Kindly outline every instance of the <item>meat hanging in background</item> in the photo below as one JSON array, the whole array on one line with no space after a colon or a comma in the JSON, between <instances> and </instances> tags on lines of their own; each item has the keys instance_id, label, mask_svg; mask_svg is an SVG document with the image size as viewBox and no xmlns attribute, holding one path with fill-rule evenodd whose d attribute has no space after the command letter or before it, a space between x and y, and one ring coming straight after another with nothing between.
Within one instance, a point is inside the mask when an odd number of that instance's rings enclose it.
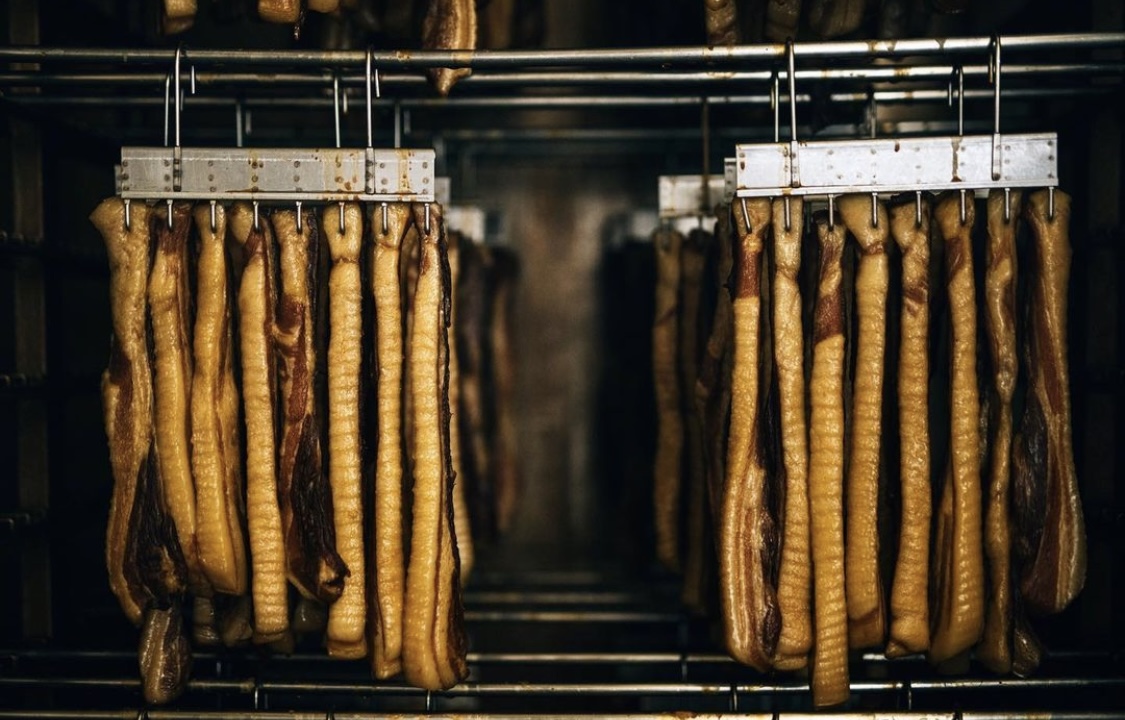
<instances>
[{"instance_id":1,"label":"meat hanging in background","mask_svg":"<svg viewBox=\"0 0 1125 720\"><path fill-rule=\"evenodd\" d=\"M474 548L471 524L466 494L460 426L461 413L460 404L460 374L456 341L457 315L458 306L456 292L450 292L450 322L446 329L449 363L449 381L448 385L450 417L450 456L453 478L453 508L454 524L461 570L461 584L467 583L474 561ZM451 231L447 233L451 289L455 289L459 282L461 247L467 242L459 232Z\"/></svg>"},{"instance_id":2,"label":"meat hanging in background","mask_svg":"<svg viewBox=\"0 0 1125 720\"><path fill-rule=\"evenodd\" d=\"M491 354L493 390L494 426L493 444L490 454L495 496L495 513L497 530L504 534L512 524L520 493L515 398L516 367L513 310L519 268L517 256L509 248L497 247L492 252L494 279L489 337Z\"/></svg>"},{"instance_id":3,"label":"meat hanging in background","mask_svg":"<svg viewBox=\"0 0 1125 720\"><path fill-rule=\"evenodd\" d=\"M779 537L768 507L762 431L761 344L761 262L770 222L770 205L767 199L751 199L734 211L738 235L734 265L732 404L724 490L718 527L719 539L720 595L724 637L728 651L737 661L763 671L770 667L782 623L778 610L773 575Z\"/></svg>"},{"instance_id":4,"label":"meat hanging in background","mask_svg":"<svg viewBox=\"0 0 1125 720\"><path fill-rule=\"evenodd\" d=\"M430 0L422 25L422 48L429 50L474 50L477 46L477 15L476 0ZM440 95L446 96L458 80L471 74L471 68L434 68L429 71L431 80Z\"/></svg>"},{"instance_id":5,"label":"meat hanging in background","mask_svg":"<svg viewBox=\"0 0 1125 720\"><path fill-rule=\"evenodd\" d=\"M670 570L680 571L680 535L679 518L682 487L682 464L684 432L677 361L680 303L682 235L669 228L661 228L652 236L656 259L656 283L653 325L653 371L657 418L657 444L654 465L654 524L656 536L656 554L659 561Z\"/></svg>"},{"instance_id":6,"label":"meat hanging in background","mask_svg":"<svg viewBox=\"0 0 1125 720\"><path fill-rule=\"evenodd\" d=\"M890 600L890 635L885 654L890 658L926 651L929 646L929 557L932 505L928 391L929 383L929 338L930 199L926 197L892 206L890 210L891 233L901 252L902 276L901 320L898 369L899 438L901 515L898 551Z\"/></svg>"},{"instance_id":7,"label":"meat hanging in background","mask_svg":"<svg viewBox=\"0 0 1125 720\"><path fill-rule=\"evenodd\" d=\"M950 385L951 415L950 449L947 470L938 511L932 568L933 617L929 659L935 664L946 662L967 651L980 639L984 620L984 592L980 474L981 454L979 414L980 410L976 371L977 327L971 239L975 210L971 199L965 201L963 223L960 193L948 193L939 200L934 215L945 244L945 271L952 332Z\"/></svg>"}]
</instances>

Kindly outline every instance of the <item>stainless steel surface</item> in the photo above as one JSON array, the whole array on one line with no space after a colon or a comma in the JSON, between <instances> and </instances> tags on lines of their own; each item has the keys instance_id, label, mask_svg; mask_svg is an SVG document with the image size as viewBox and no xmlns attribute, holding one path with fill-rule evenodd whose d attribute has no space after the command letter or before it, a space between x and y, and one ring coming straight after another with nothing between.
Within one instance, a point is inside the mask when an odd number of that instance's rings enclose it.
<instances>
[{"instance_id":1,"label":"stainless steel surface","mask_svg":"<svg viewBox=\"0 0 1125 720\"><path fill-rule=\"evenodd\" d=\"M658 180L658 212L661 219L669 219L686 217L709 216L714 206L724 196L725 180L723 175L712 175L707 178L706 187L706 196L704 196L704 178L700 175L661 175Z\"/></svg>"},{"instance_id":2,"label":"stainless steel surface","mask_svg":"<svg viewBox=\"0 0 1125 720\"><path fill-rule=\"evenodd\" d=\"M993 172L993 135L944 138L938 137L825 141L773 144L744 144L736 146L739 197L777 196L784 194L820 196L867 192L937 191L962 188L975 191L987 188L1024 187L1050 187L1058 184L1057 138L1053 133L999 136L1001 158L998 174Z\"/></svg>"},{"instance_id":3,"label":"stainless steel surface","mask_svg":"<svg viewBox=\"0 0 1125 720\"><path fill-rule=\"evenodd\" d=\"M119 196L127 199L254 200L263 202L402 201L433 202L435 153L430 149L396 150L351 148L283 149L182 148L179 152L182 171L179 187L174 187L175 148L155 147L124 147L117 176Z\"/></svg>"}]
</instances>

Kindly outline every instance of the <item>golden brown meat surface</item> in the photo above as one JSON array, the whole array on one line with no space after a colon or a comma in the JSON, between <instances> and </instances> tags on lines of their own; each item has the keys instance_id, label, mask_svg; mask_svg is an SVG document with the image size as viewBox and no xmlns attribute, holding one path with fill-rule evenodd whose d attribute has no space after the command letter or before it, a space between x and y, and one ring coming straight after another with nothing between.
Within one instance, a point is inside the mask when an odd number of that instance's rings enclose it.
<instances>
[{"instance_id":1,"label":"golden brown meat surface","mask_svg":"<svg viewBox=\"0 0 1125 720\"><path fill-rule=\"evenodd\" d=\"M876 203L877 223L873 224L871 197L866 195L845 195L837 203L844 224L857 241L859 260L855 283L858 329L849 442L847 453L849 459L846 480L846 509L845 572L850 644L853 650L883 645L885 638L885 612L882 581L879 572L879 542L878 519L884 368L886 341L886 304L889 282L889 272L886 246L890 231L888 216L882 202Z\"/></svg>"},{"instance_id":2,"label":"golden brown meat surface","mask_svg":"<svg viewBox=\"0 0 1125 720\"><path fill-rule=\"evenodd\" d=\"M1060 613L1080 592L1085 582L1087 557L1084 519L1074 462L1067 350L1067 296L1071 254L1068 227L1071 209L1070 196L1056 190L1054 218L1049 214L1048 190L1032 192L1024 209L1034 240L1034 265L1028 327L1028 395L1021 432L1025 441L1020 450L1027 456L1030 485L1016 500L1029 507L1028 513L1039 519L1028 538L1030 563L1024 567L1019 579L1024 604L1033 615Z\"/></svg>"},{"instance_id":3,"label":"golden brown meat surface","mask_svg":"<svg viewBox=\"0 0 1125 720\"><path fill-rule=\"evenodd\" d=\"M804 204L800 197L789 200L789 228L785 224L785 200L780 199L773 201L773 248L774 270L772 292L773 361L777 373L785 487L782 517L780 561L777 595L781 618L781 630L773 661L774 667L783 670L796 670L806 666L813 635L811 608L812 572L810 549L808 478L809 451L805 404L804 355L804 340L801 293L799 283Z\"/></svg>"},{"instance_id":4,"label":"golden brown meat surface","mask_svg":"<svg viewBox=\"0 0 1125 720\"><path fill-rule=\"evenodd\" d=\"M477 45L477 13L475 0L430 0L423 22L422 31L422 47L428 50L474 50ZM431 80L440 95L446 96L458 80L471 75L471 68L437 68L430 71Z\"/></svg>"},{"instance_id":5,"label":"golden brown meat surface","mask_svg":"<svg viewBox=\"0 0 1125 720\"><path fill-rule=\"evenodd\" d=\"M929 326L930 200L922 198L920 220L915 202L896 205L889 210L892 235L901 252L902 288L898 376L901 517L898 550L890 600L890 635L886 650L888 658L926 651L929 646L929 562L931 502L928 383L929 379Z\"/></svg>"},{"instance_id":6,"label":"golden brown meat surface","mask_svg":"<svg viewBox=\"0 0 1125 720\"><path fill-rule=\"evenodd\" d=\"M654 467L654 524L656 536L656 554L659 561L674 572L680 569L680 536L679 517L682 488L682 467L684 431L681 407L679 372L677 368L680 301L682 234L663 227L654 234L653 243L656 255L656 283L652 341L653 371L657 418L657 446Z\"/></svg>"},{"instance_id":7,"label":"golden brown meat surface","mask_svg":"<svg viewBox=\"0 0 1125 720\"><path fill-rule=\"evenodd\" d=\"M811 686L814 706L825 707L844 703L849 695L847 606L845 594L844 521L844 409L843 392L845 353L843 273L842 262L846 230L840 222L830 226L826 215L818 214L815 219L820 253L813 333L813 361L809 387L810 397L810 436L809 491L813 577L815 638L810 663Z\"/></svg>"},{"instance_id":8,"label":"golden brown meat surface","mask_svg":"<svg viewBox=\"0 0 1125 720\"><path fill-rule=\"evenodd\" d=\"M777 530L767 504L767 486L760 410L764 394L760 381L761 342L761 262L770 223L770 205L767 199L752 199L734 209L738 235L734 264L732 404L724 489L718 527L719 539L720 599L725 643L729 652L737 661L763 671L770 667L781 626L773 578L778 541Z\"/></svg>"},{"instance_id":9,"label":"golden brown meat surface","mask_svg":"<svg viewBox=\"0 0 1125 720\"><path fill-rule=\"evenodd\" d=\"M337 552L349 571L340 598L328 607L327 648L330 655L352 659L362 658L368 653L365 632L366 607L362 445L360 436L363 320L362 316L363 290L360 265L363 236L363 213L358 203L325 207L321 216L321 230L327 240L332 262L329 280L329 342L327 351L329 484L331 488Z\"/></svg>"},{"instance_id":10,"label":"golden brown meat surface","mask_svg":"<svg viewBox=\"0 0 1125 720\"><path fill-rule=\"evenodd\" d=\"M960 201L957 193L949 193L939 200L933 213L945 244L945 271L952 332L950 385L951 403L950 458L940 501L932 569L934 602L929 657L935 665L947 661L969 649L980 638L984 621L984 597L981 478L980 408L976 372L976 295L971 252L971 234L975 213L972 200L967 201L965 223L960 220Z\"/></svg>"}]
</instances>

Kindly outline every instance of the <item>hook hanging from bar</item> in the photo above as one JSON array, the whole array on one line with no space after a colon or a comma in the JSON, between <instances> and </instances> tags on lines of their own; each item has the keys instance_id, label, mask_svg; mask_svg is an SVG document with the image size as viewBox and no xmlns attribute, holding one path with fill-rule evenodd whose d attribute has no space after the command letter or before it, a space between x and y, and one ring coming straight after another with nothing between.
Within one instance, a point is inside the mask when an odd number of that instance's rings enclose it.
<instances>
[{"instance_id":1,"label":"hook hanging from bar","mask_svg":"<svg viewBox=\"0 0 1125 720\"><path fill-rule=\"evenodd\" d=\"M875 192L871 192L871 212L872 228L878 228L878 194Z\"/></svg>"},{"instance_id":2,"label":"hook hanging from bar","mask_svg":"<svg viewBox=\"0 0 1125 720\"><path fill-rule=\"evenodd\" d=\"M388 233L388 205L385 201L381 205L381 214L382 234L385 235Z\"/></svg>"},{"instance_id":3,"label":"hook hanging from bar","mask_svg":"<svg viewBox=\"0 0 1125 720\"><path fill-rule=\"evenodd\" d=\"M169 230L173 229L173 199L166 199L167 207L167 225Z\"/></svg>"},{"instance_id":4,"label":"hook hanging from bar","mask_svg":"<svg viewBox=\"0 0 1125 720\"><path fill-rule=\"evenodd\" d=\"M834 195L828 195L828 225L830 230L834 230L835 222L835 216Z\"/></svg>"},{"instance_id":5,"label":"hook hanging from bar","mask_svg":"<svg viewBox=\"0 0 1125 720\"><path fill-rule=\"evenodd\" d=\"M296 229L298 233L302 232L302 201L296 201Z\"/></svg>"},{"instance_id":6,"label":"hook hanging from bar","mask_svg":"<svg viewBox=\"0 0 1125 720\"><path fill-rule=\"evenodd\" d=\"M1055 219L1055 186L1048 187L1048 219L1052 221Z\"/></svg>"},{"instance_id":7,"label":"hook hanging from bar","mask_svg":"<svg viewBox=\"0 0 1125 720\"><path fill-rule=\"evenodd\" d=\"M783 199L784 217L784 228L786 232L791 231L791 217L790 196L786 195Z\"/></svg>"},{"instance_id":8,"label":"hook hanging from bar","mask_svg":"<svg viewBox=\"0 0 1125 720\"><path fill-rule=\"evenodd\" d=\"M989 61L989 75L993 84L994 94L994 110L992 148L992 180L1001 180L1002 161L1000 155L1001 151L1000 128L1001 104L1001 47L1002 43L1000 35L995 35L992 41L992 51Z\"/></svg>"},{"instance_id":9,"label":"hook hanging from bar","mask_svg":"<svg viewBox=\"0 0 1125 720\"><path fill-rule=\"evenodd\" d=\"M253 227L255 231L260 230L259 217L259 204L256 200L252 203L253 213Z\"/></svg>"},{"instance_id":10,"label":"hook hanging from bar","mask_svg":"<svg viewBox=\"0 0 1125 720\"><path fill-rule=\"evenodd\" d=\"M428 235L431 231L431 223L430 219L431 215L431 208L430 203L426 203L424 207L425 207L424 223L424 232Z\"/></svg>"},{"instance_id":11,"label":"hook hanging from bar","mask_svg":"<svg viewBox=\"0 0 1125 720\"><path fill-rule=\"evenodd\" d=\"M962 225L966 224L967 216L967 205L966 190L963 189L959 191L959 218Z\"/></svg>"},{"instance_id":12,"label":"hook hanging from bar","mask_svg":"<svg viewBox=\"0 0 1125 720\"><path fill-rule=\"evenodd\" d=\"M773 137L775 143L780 142L780 118L779 95L779 74L776 69L772 73L770 89L770 107L773 113L774 127Z\"/></svg>"},{"instance_id":13,"label":"hook hanging from bar","mask_svg":"<svg viewBox=\"0 0 1125 720\"><path fill-rule=\"evenodd\" d=\"M1003 215L1005 223L1011 222L1011 192L1010 188L1004 188L1004 213Z\"/></svg>"},{"instance_id":14,"label":"hook hanging from bar","mask_svg":"<svg viewBox=\"0 0 1125 720\"><path fill-rule=\"evenodd\" d=\"M338 73L333 73L332 83L333 97L333 110L335 141L335 148L342 148L341 126L340 93L340 81Z\"/></svg>"},{"instance_id":15,"label":"hook hanging from bar","mask_svg":"<svg viewBox=\"0 0 1125 720\"><path fill-rule=\"evenodd\" d=\"M749 217L747 201L746 198L740 198L741 209L745 225L746 225L748 230L752 229Z\"/></svg>"},{"instance_id":16,"label":"hook hanging from bar","mask_svg":"<svg viewBox=\"0 0 1125 720\"><path fill-rule=\"evenodd\" d=\"M921 227L922 223L922 191L916 191L915 196L915 219L916 227Z\"/></svg>"},{"instance_id":17,"label":"hook hanging from bar","mask_svg":"<svg viewBox=\"0 0 1125 720\"><path fill-rule=\"evenodd\" d=\"M956 91L958 116L958 135L964 135L964 71L962 66L958 65L955 70L957 84Z\"/></svg>"},{"instance_id":18,"label":"hook hanging from bar","mask_svg":"<svg viewBox=\"0 0 1125 720\"><path fill-rule=\"evenodd\" d=\"M217 202L214 200L210 200L210 230L213 235L217 230Z\"/></svg>"},{"instance_id":19,"label":"hook hanging from bar","mask_svg":"<svg viewBox=\"0 0 1125 720\"><path fill-rule=\"evenodd\" d=\"M790 113L790 129L791 141L795 143L797 130L796 123L795 67L795 53L793 40L789 40L786 44L786 48L788 64L788 81Z\"/></svg>"},{"instance_id":20,"label":"hook hanging from bar","mask_svg":"<svg viewBox=\"0 0 1125 720\"><path fill-rule=\"evenodd\" d=\"M373 67L373 49L368 45L365 58L365 83L367 147L373 147L373 110L372 87L373 85L375 98L381 97L380 84L378 70Z\"/></svg>"},{"instance_id":21,"label":"hook hanging from bar","mask_svg":"<svg viewBox=\"0 0 1125 720\"><path fill-rule=\"evenodd\" d=\"M176 105L174 123L174 130L175 146L181 146L181 123L180 112L182 103L180 99L181 87L181 81L180 76L184 47L182 43L177 46L174 57L173 79L174 87L174 97Z\"/></svg>"},{"instance_id":22,"label":"hook hanging from bar","mask_svg":"<svg viewBox=\"0 0 1125 720\"><path fill-rule=\"evenodd\" d=\"M165 77L164 92L164 147L169 146L170 120L171 94L171 90L172 74L170 73Z\"/></svg>"},{"instance_id":23,"label":"hook hanging from bar","mask_svg":"<svg viewBox=\"0 0 1125 720\"><path fill-rule=\"evenodd\" d=\"M124 199L124 227L127 232L131 229L131 201L128 199Z\"/></svg>"},{"instance_id":24,"label":"hook hanging from bar","mask_svg":"<svg viewBox=\"0 0 1125 720\"><path fill-rule=\"evenodd\" d=\"M345 232L345 202L338 202L339 231L341 235Z\"/></svg>"}]
</instances>

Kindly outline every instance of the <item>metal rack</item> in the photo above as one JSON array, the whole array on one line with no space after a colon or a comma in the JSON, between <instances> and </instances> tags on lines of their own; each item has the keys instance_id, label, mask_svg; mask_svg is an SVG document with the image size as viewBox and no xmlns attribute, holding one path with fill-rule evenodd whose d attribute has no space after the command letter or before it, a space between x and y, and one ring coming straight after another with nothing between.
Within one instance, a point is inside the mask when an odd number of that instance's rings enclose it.
<instances>
[{"instance_id":1,"label":"metal rack","mask_svg":"<svg viewBox=\"0 0 1125 720\"><path fill-rule=\"evenodd\" d=\"M808 683L797 677L764 675L737 665L724 654L696 649L707 642L707 624L676 610L672 588L658 585L653 591L623 586L610 577L594 574L569 585L528 583L526 578L495 578L467 591L467 620L473 642L496 640L511 645L520 634L564 625L568 632L611 621L619 632L661 637L664 648L641 651L606 650L510 651L498 648L469 653L470 680L445 692L429 692L398 683L370 681L365 663L339 661L306 650L288 658L252 657L232 651L197 653L194 677L178 711L137 709L139 682L132 674L134 655L129 650L0 650L1 717L15 717L33 710L36 716L64 718L86 716L70 706L69 696L99 699L98 705L130 708L89 717L203 718L222 717L252 718L297 717L366 718L391 714L415 717L480 716L489 712L508 712L512 701L543 705L546 717L654 717L687 702L705 712L723 712L725 717L797 717L807 710ZM1047 658L1041 678L943 677L928 672L921 655L889 660L879 654L865 654L853 663L853 706L844 716L892 718L1012 718L1043 709L1038 703L1046 695L1082 690L1109 698L1125 690L1125 666L1120 655L1064 652ZM1056 703L1071 710L1050 716L1093 719L1119 716L1120 710L1110 701L1079 709L1073 699ZM36 706L10 707L12 699L42 697L53 690L55 699L42 714ZM552 704L584 702L581 713L561 712ZM936 706L961 708L956 714L932 709ZM1006 705L1003 713L990 709L998 701Z\"/></svg>"},{"instance_id":2,"label":"metal rack","mask_svg":"<svg viewBox=\"0 0 1125 720\"><path fill-rule=\"evenodd\" d=\"M740 152L805 153L796 163L801 169L816 167L807 147L798 148L796 106L826 99L834 105L995 101L998 114L1000 89L959 88L957 79L981 80L989 75L989 63L978 62L1000 46L996 38L809 43L706 48L445 53L184 50L0 47L0 95L6 106L23 109L66 107L105 109L107 96L116 93L111 108L175 106L176 142L166 147L127 148L122 155L119 190L125 198L284 201L435 200L437 154L373 148L371 110L396 112L396 139L401 139L404 110L631 108L724 106L790 108L792 141L760 152L745 146ZM471 681L441 694L367 679L367 667L305 652L288 659L252 658L242 653L200 653L183 710L142 710L132 651L14 649L0 654L0 717L193 718L231 717L288 720L401 716L437 717L512 710L511 700L539 702L546 717L648 717L690 705L739 717L777 718L807 711L808 685L800 678L763 676L740 667L716 650L705 624L682 613L668 593L622 588L605 574L481 578L469 595L466 616L472 637L492 646L469 654ZM879 655L865 655L853 664L855 704L844 716L973 719L1020 717L1036 710L1066 708L1072 698L1058 691L1091 691L1104 697L1093 709L1051 713L1053 717L1098 720L1122 715L1110 701L1125 690L1125 666L1119 656L1066 655L1049 658L1042 677L1017 679L976 676L952 679L932 675L918 656L890 662ZM254 108L334 109L338 147L313 151L192 148L182 144L179 116L184 108ZM1004 65L1005 99L1030 100L1120 94L1125 66L1119 61L1082 58L1060 63L1037 59ZM1003 37L1005 53L1078 53L1125 46L1125 33ZM357 149L340 148L340 114L348 92L363 87L367 93L367 145ZM991 135L963 137L961 152L971 154L985 175L964 180L968 187L1016 186L1013 177L992 177L999 127ZM474 72L449 100L425 97L423 70L433 67L471 67ZM772 176L735 175L745 194L776 194L793 183L792 164L784 161ZM703 178L694 175L669 197L670 215L697 215ZM566 649L571 633L577 641L601 635L637 645L603 650ZM805 177L802 184L828 195L861 187L855 180L840 188ZM98 706L127 709L95 711L67 707L71 696L99 698ZM711 178L709 196L717 199L732 190L729 173ZM318 169L338 162L348 171L327 179ZM1023 178L1027 183L1053 186L1056 174ZM1037 152L1053 146L1046 135L1027 140ZM185 97L177 87L185 81L207 92ZM1035 173L1056 160L1040 154L1030 163ZM580 702L592 707L581 714L556 709ZM375 79L394 97L369 96ZM544 641L537 649L504 644L515 640ZM1070 668L1083 665L1098 671L1076 675ZM521 131L501 129L494 136L505 139ZM973 704L981 691L991 694L988 702ZM816 86L798 94L796 82ZM783 80L789 92L770 91ZM657 128L643 142L669 131ZM559 138L557 131L533 139Z\"/></svg>"}]
</instances>

